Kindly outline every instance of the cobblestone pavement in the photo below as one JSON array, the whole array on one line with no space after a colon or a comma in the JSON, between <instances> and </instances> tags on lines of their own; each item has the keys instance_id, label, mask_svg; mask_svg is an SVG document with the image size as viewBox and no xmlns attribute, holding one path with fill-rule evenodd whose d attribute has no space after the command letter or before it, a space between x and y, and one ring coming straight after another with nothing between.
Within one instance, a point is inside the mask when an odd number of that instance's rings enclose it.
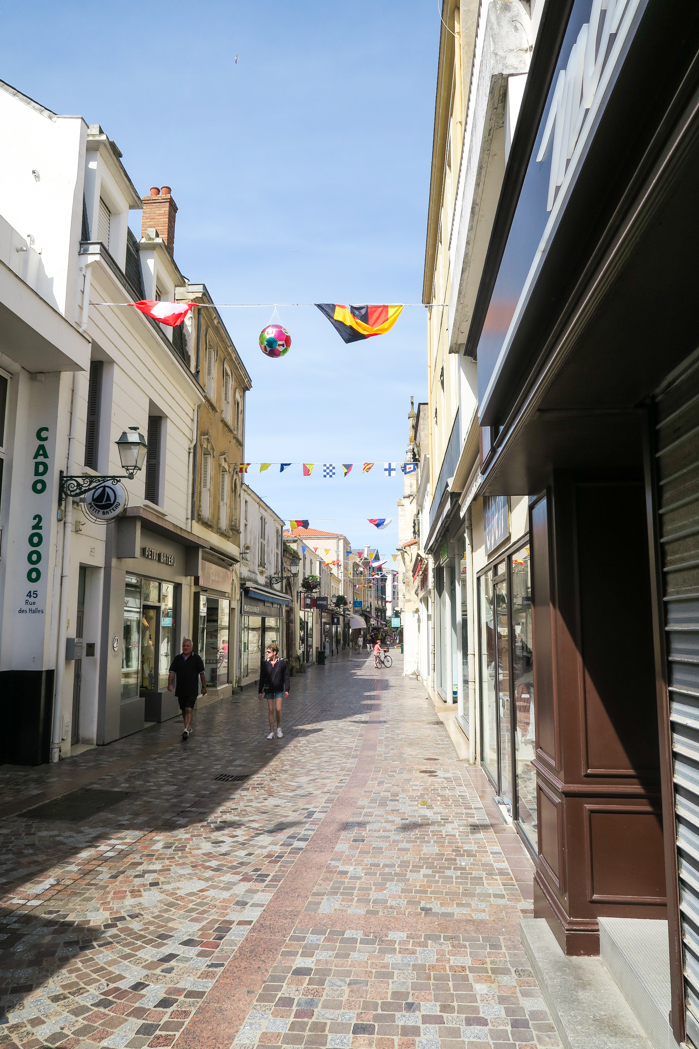
<instances>
[{"instance_id":1,"label":"cobblestone pavement","mask_svg":"<svg viewBox=\"0 0 699 1049\"><path fill-rule=\"evenodd\" d=\"M266 741L266 710L249 691L198 711L193 737L182 744L178 722L166 723L49 769L0 769L0 785L9 815L0 821L0 1046L25 1049L176 1046L180 1049L249 1049L260 1046L304 1046L334 1049L470 1049L488 1043L503 1049L561 1045L519 942L518 921L530 911L531 864L513 832L499 824L481 773L460 762L421 685L401 676L400 657L391 671L377 671L363 655L343 658L293 679L282 740ZM102 809L81 817L74 801ZM26 809L54 797L48 808Z\"/></svg>"}]
</instances>

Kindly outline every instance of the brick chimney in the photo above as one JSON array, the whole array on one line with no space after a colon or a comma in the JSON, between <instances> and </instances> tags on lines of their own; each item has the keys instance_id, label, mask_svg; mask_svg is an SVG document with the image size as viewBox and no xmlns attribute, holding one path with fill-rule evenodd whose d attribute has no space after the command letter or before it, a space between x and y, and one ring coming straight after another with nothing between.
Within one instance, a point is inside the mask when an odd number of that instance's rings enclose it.
<instances>
[{"instance_id":1,"label":"brick chimney","mask_svg":"<svg viewBox=\"0 0 699 1049\"><path fill-rule=\"evenodd\" d=\"M147 235L147 230L155 229L158 235L164 242L174 257L175 222L177 210L177 206L171 194L171 187L164 186L160 189L156 187L151 187L149 196L142 198L143 207L142 216L142 237Z\"/></svg>"}]
</instances>

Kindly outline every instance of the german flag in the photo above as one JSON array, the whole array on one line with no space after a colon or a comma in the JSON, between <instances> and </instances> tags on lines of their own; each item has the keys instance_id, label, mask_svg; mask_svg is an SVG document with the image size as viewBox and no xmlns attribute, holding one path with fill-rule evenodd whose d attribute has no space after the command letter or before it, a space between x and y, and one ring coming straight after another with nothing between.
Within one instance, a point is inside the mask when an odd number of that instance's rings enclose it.
<instances>
[{"instance_id":1,"label":"german flag","mask_svg":"<svg viewBox=\"0 0 699 1049\"><path fill-rule=\"evenodd\" d=\"M402 311L403 305L343 305L341 304L315 304L341 336L346 344L386 333L392 328Z\"/></svg>"}]
</instances>

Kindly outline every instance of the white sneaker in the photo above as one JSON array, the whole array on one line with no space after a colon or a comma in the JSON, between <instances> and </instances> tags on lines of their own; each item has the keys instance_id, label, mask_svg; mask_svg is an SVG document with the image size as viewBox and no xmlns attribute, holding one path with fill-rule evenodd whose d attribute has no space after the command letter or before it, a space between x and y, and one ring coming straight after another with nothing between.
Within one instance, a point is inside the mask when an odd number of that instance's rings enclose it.
<instances>
[{"instance_id":1,"label":"white sneaker","mask_svg":"<svg viewBox=\"0 0 699 1049\"><path fill-rule=\"evenodd\" d=\"M273 739L275 738L275 734L274 731L271 731L267 736L266 738L269 740Z\"/></svg>"},{"instance_id":2,"label":"white sneaker","mask_svg":"<svg viewBox=\"0 0 699 1049\"><path fill-rule=\"evenodd\" d=\"M276 728L276 734L277 738L281 738L283 737L283 733L281 727Z\"/></svg>"}]
</instances>

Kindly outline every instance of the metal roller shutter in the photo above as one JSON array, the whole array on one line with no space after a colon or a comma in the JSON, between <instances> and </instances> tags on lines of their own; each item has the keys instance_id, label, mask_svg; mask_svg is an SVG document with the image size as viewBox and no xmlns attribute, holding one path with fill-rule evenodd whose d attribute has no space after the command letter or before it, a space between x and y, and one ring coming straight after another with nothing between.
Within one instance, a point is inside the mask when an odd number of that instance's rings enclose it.
<instances>
[{"instance_id":1,"label":"metal roller shutter","mask_svg":"<svg viewBox=\"0 0 699 1049\"><path fill-rule=\"evenodd\" d=\"M699 1045L699 355L695 355L666 382L656 397L656 452L658 468L658 500L662 561L669 700L674 774L677 852L682 933L684 948L684 973L687 1031L694 1043Z\"/></svg>"}]
</instances>

